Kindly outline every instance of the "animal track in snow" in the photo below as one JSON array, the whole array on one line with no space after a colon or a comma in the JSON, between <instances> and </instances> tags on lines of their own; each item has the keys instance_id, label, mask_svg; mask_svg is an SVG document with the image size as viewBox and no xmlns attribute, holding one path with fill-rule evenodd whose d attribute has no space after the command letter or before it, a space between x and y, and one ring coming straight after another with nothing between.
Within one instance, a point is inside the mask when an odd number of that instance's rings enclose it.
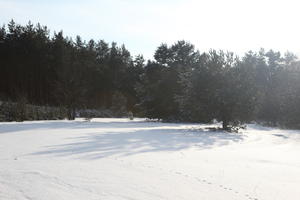
<instances>
[{"instance_id":1,"label":"animal track in snow","mask_svg":"<svg viewBox=\"0 0 300 200\"><path fill-rule=\"evenodd\" d=\"M131 162L127 162L130 166L141 166L145 168L152 169L157 169L161 171L168 171L168 173L171 173L182 176L186 178L192 178L198 181L198 182L207 183L205 184L213 186L214 184L205 179L203 179L196 177L191 177L190 175L182 173L183 172L169 170L165 170L164 168L152 166L150 165L138 164L140 165L133 165L135 164ZM231 189L233 188L226 187L223 185L218 185L218 187L224 190L228 191L232 191L234 194L239 195L240 193L241 192ZM248 199L253 200L258 200L260 199L252 197L248 194L244 194L243 196ZM115 158L115 160L122 161L120 162L125 163L126 161L122 159Z\"/></svg>"}]
</instances>

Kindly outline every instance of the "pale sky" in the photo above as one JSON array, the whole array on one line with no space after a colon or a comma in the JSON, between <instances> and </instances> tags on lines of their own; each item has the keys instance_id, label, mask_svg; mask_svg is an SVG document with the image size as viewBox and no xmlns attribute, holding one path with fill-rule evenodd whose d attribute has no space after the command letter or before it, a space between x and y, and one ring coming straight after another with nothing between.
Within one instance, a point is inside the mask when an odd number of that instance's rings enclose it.
<instances>
[{"instance_id":1,"label":"pale sky","mask_svg":"<svg viewBox=\"0 0 300 200\"><path fill-rule=\"evenodd\" d=\"M43 25L47 25L52 32L63 30L65 35L73 37L79 35L86 40L93 39L98 40L103 39L108 42L114 41L127 47L133 55L142 54L148 59L152 58L155 49L162 43L172 44L178 40L186 40L194 44L201 52L209 50L210 48L228 50L241 54L249 50L257 50L261 47L268 49L272 48L284 52L288 50L300 55L300 3L296 0L179 0L74 0L0 0L0 24L6 24L13 18L17 23L26 24L30 19L34 24L39 22Z\"/></svg>"}]
</instances>

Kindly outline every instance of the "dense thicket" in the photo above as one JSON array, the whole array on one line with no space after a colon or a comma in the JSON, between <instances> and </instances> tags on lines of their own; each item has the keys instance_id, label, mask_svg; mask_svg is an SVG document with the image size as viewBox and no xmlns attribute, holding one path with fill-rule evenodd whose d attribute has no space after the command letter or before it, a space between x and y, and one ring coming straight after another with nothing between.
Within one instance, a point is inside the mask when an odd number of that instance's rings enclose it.
<instances>
[{"instance_id":1,"label":"dense thicket","mask_svg":"<svg viewBox=\"0 0 300 200\"><path fill-rule=\"evenodd\" d=\"M224 129L247 122L255 121L265 123L269 125L278 125L288 127L300 128L300 66L295 55L291 53L287 53L283 56L278 52L271 50L266 52L262 49L257 53L249 52L240 58L229 52L211 50L207 53L200 54L193 45L184 41L179 41L169 47L163 43L155 52L155 61L149 62L145 67L142 82L137 88L140 99L140 104L144 109L146 117L161 118L180 121L209 122L215 119L223 122Z\"/></svg>"},{"instance_id":2,"label":"dense thicket","mask_svg":"<svg viewBox=\"0 0 300 200\"><path fill-rule=\"evenodd\" d=\"M0 30L0 95L2 100L17 101L24 97L30 104L45 105L66 106L69 111L69 118L74 118L75 109L80 107L91 108L110 108L118 106L120 99L127 109L132 110L137 101L134 86L139 80L139 76L143 71L143 65L144 61L142 56L137 56L136 59L132 59L131 55L124 45L118 47L116 43L109 44L102 40L95 42L93 39L85 43L78 35L74 41L70 38L63 36L63 32L54 33L54 37L50 37L49 30L44 26L38 24L35 26L29 23L25 26L18 25L12 20L5 29L4 25Z\"/></svg>"},{"instance_id":3,"label":"dense thicket","mask_svg":"<svg viewBox=\"0 0 300 200\"><path fill-rule=\"evenodd\" d=\"M163 44L158 47L154 54L154 60L145 62L142 56L132 57L124 45L118 47L116 43L109 44L102 40L84 42L78 35L74 40L64 36L62 32L55 33L51 37L47 28L38 24L35 26L30 23L25 26L18 25L11 21L7 26L0 29L0 100L16 102L20 99L26 99L27 103L38 105L48 105L67 108L68 114L70 119L74 118L77 109L88 108L101 108L128 111L147 117L175 121L209 122L215 119L222 121L225 128L246 122L254 121L294 128L300 128L300 68L299 62L294 54L288 52L284 55L272 50L266 51L262 49L258 52L248 52L241 58L230 52L212 50L208 52L201 53L191 44L185 41L179 41L170 46Z\"/></svg>"}]
</instances>

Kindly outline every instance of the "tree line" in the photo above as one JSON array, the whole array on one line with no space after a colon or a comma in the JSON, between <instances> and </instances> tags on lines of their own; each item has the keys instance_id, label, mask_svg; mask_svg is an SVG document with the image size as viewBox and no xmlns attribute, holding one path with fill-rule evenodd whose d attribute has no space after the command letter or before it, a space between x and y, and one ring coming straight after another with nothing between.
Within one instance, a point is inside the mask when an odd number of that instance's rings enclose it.
<instances>
[{"instance_id":1,"label":"tree line","mask_svg":"<svg viewBox=\"0 0 300 200\"><path fill-rule=\"evenodd\" d=\"M17 101L21 98L25 98L28 103L36 105L62 106L67 108L70 119L74 118L77 108L90 108L123 109L127 111L131 111L136 115L152 118L157 118L169 121L210 122L215 119L223 122L224 129L244 123L254 121L270 125L294 128L300 128L300 66L297 57L292 53L288 52L283 55L278 51L261 49L257 52L249 51L242 56L238 56L231 52L212 50L200 53L191 43L184 41L179 41L171 45L161 44L154 53L154 60L145 61L142 55L133 57L124 45L119 46L114 42L110 44L102 40L97 41L93 40L83 41L79 35L74 39L64 36L62 31L55 33L51 36L48 28L39 24L35 25L29 23L23 26L12 21L0 29L0 98L5 101Z\"/></svg>"},{"instance_id":2,"label":"tree line","mask_svg":"<svg viewBox=\"0 0 300 200\"><path fill-rule=\"evenodd\" d=\"M74 39L64 36L62 31L55 33L51 38L49 29L45 26L38 24L34 26L31 22L24 26L11 21L0 29L0 64L1 68L0 79L0 95L3 100L17 101L25 98L29 104L40 105L63 106L68 107L70 118L74 118L75 110L79 108L110 108L123 102L128 110L132 110L137 101L134 86L143 70L144 60L142 56L137 56L133 59L124 45L119 46L115 43L108 44L103 40L97 41L91 40L85 43L79 35Z\"/></svg>"}]
</instances>

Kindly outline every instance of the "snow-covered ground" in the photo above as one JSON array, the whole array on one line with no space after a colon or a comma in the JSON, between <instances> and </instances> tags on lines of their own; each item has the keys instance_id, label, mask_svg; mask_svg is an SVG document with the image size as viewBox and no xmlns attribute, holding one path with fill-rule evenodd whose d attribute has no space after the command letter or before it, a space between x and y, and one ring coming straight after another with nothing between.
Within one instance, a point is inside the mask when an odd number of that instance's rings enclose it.
<instances>
[{"instance_id":1,"label":"snow-covered ground","mask_svg":"<svg viewBox=\"0 0 300 200\"><path fill-rule=\"evenodd\" d=\"M300 131L292 131L267 128L255 125L249 125L247 130L240 134L232 133L206 131L207 125L147 122L142 119L131 121L124 119L95 119L90 122L86 122L80 119L75 121L48 121L13 123L0 123L0 199L7 200L57 200L158 200L162 199L171 200L239 200L249 199L268 200L295 200L300 199Z\"/></svg>"}]
</instances>

